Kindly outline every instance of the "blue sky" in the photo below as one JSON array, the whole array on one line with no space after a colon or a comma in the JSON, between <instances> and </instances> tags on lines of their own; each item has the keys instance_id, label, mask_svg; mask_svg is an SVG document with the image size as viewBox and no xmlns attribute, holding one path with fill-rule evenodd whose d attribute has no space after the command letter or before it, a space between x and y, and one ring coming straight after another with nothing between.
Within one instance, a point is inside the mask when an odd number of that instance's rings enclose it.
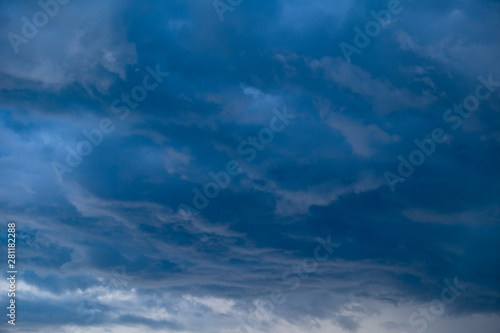
<instances>
[{"instance_id":1,"label":"blue sky","mask_svg":"<svg viewBox=\"0 0 500 333\"><path fill-rule=\"evenodd\" d=\"M17 221L18 313L16 328L1 321L0 332L121 332L294 332L377 333L498 332L500 305L500 205L500 63L500 2L491 0L391 1L342 0L194 1L40 1L0 2L0 212L5 225L1 238L6 241L7 221ZM1 304L8 305L7 292L0 292ZM49 14L37 14L47 2ZM373 18L385 14L382 27ZM5 278L0 290L9 290Z\"/></svg>"}]
</instances>

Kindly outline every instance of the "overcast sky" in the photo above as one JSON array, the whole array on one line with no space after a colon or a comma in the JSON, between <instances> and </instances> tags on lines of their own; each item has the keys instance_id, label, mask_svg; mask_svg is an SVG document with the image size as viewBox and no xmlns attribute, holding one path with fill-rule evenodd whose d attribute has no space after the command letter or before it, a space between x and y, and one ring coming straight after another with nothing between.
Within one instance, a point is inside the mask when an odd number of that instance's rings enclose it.
<instances>
[{"instance_id":1,"label":"overcast sky","mask_svg":"<svg viewBox=\"0 0 500 333\"><path fill-rule=\"evenodd\" d=\"M7 221L17 221L17 322L14 329L1 312L0 332L75 333L204 332L351 333L497 333L500 326L500 241L500 2L492 0L386 1L352 0L236 0L160 1L152 0L68 1L0 1L0 214L2 221L0 255L6 259ZM1 279L0 296L2 307L7 307L7 279Z\"/></svg>"}]
</instances>

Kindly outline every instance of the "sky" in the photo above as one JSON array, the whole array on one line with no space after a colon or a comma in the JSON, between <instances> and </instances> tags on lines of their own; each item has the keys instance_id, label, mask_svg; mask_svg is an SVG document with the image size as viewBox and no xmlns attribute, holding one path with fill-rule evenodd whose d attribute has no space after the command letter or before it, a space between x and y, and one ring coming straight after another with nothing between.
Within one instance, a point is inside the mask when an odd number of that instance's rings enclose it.
<instances>
[{"instance_id":1,"label":"sky","mask_svg":"<svg viewBox=\"0 0 500 333\"><path fill-rule=\"evenodd\" d=\"M105 333L173 332L240 333L439 333L500 332L500 61L500 2L491 0L371 0L215 0L108 0L0 1L0 231L2 266L0 332ZM8 324L7 224L16 223L16 325Z\"/></svg>"}]
</instances>

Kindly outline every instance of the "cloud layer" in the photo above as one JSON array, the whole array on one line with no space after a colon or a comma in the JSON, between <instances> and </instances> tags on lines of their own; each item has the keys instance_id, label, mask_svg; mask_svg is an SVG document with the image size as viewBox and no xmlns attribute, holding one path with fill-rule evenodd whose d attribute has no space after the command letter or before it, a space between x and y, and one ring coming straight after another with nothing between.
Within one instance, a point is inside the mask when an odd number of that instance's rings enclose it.
<instances>
[{"instance_id":1,"label":"cloud layer","mask_svg":"<svg viewBox=\"0 0 500 333\"><path fill-rule=\"evenodd\" d=\"M356 26L363 30L373 14L388 8L388 1L224 1L94 1L58 3L58 12L27 42L12 44L9 33L23 36L23 26L42 8L35 1L1 2L0 8L0 139L0 212L5 222L16 220L19 275L17 332L365 332L497 332L499 323L500 197L500 106L499 27L500 5L495 1L401 1L402 11L347 62L339 45L344 42L355 45ZM446 138L408 177L400 175L400 156L409 161L417 140L430 140L436 127L446 132ZM468 287L440 312L430 306L455 277ZM453 108L472 94L480 83L488 95L471 114ZM323 262L314 258L328 238L341 245ZM225 186L219 186L213 175L223 172L231 177ZM388 171L401 178L391 189L384 174ZM461 126L454 130L451 115L461 118ZM231 174L227 165L233 160L235 172ZM420 313L428 308L432 321ZM3 292L0 301L7 305L7 295ZM9 290L5 279L0 290ZM221 21L213 3L224 16ZM2 330L12 329L2 321Z\"/></svg>"}]
</instances>

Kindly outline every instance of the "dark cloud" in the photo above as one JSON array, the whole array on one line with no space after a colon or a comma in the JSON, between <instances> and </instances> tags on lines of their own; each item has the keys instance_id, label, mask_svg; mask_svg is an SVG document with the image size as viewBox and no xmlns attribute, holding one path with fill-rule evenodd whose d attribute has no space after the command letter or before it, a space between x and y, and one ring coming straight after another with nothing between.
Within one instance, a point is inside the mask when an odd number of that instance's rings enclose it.
<instances>
[{"instance_id":1,"label":"dark cloud","mask_svg":"<svg viewBox=\"0 0 500 333\"><path fill-rule=\"evenodd\" d=\"M224 13L222 23L211 0L152 2L128 1L69 1L27 42L12 48L8 33L22 34L24 16L31 20L40 7L34 0L0 4L0 144L0 211L5 219L18 221L19 272L19 332L54 332L233 331L244 323L264 332L333 331L369 333L413 329L408 317L440 296L446 280L457 278L470 287L445 308L445 314L427 332L467 332L467 327L456 323L463 316L484 332L493 333L499 307L499 197L500 179L499 86L482 89L490 94L470 116L464 116L458 129L444 115L456 103L462 103L490 74L494 82L500 81L498 30L499 1L401 1L402 10L346 63L339 43L355 44L355 26L364 29L375 13L387 9L388 1L243 1ZM420 141L429 139L434 128L441 128L448 136L393 192L383 176L386 170L398 174L399 156L408 160ZM239 170L201 209L192 201L232 160L238 162ZM255 145L255 158L249 161L239 146L279 123L272 119L286 108L293 115L269 142ZM304 271L304 259L313 258L320 239L329 238L342 246L311 272ZM93 132L92 152L57 177L53 162L68 166L68 151L78 150ZM137 94L152 69L167 73L141 102L126 102L127 96ZM255 311L262 303L274 307L263 321ZM104 118L110 119L113 129L110 133L96 134ZM293 270L297 290L282 276ZM277 289L287 300L269 303ZM181 205L193 207L187 216Z\"/></svg>"}]
</instances>

